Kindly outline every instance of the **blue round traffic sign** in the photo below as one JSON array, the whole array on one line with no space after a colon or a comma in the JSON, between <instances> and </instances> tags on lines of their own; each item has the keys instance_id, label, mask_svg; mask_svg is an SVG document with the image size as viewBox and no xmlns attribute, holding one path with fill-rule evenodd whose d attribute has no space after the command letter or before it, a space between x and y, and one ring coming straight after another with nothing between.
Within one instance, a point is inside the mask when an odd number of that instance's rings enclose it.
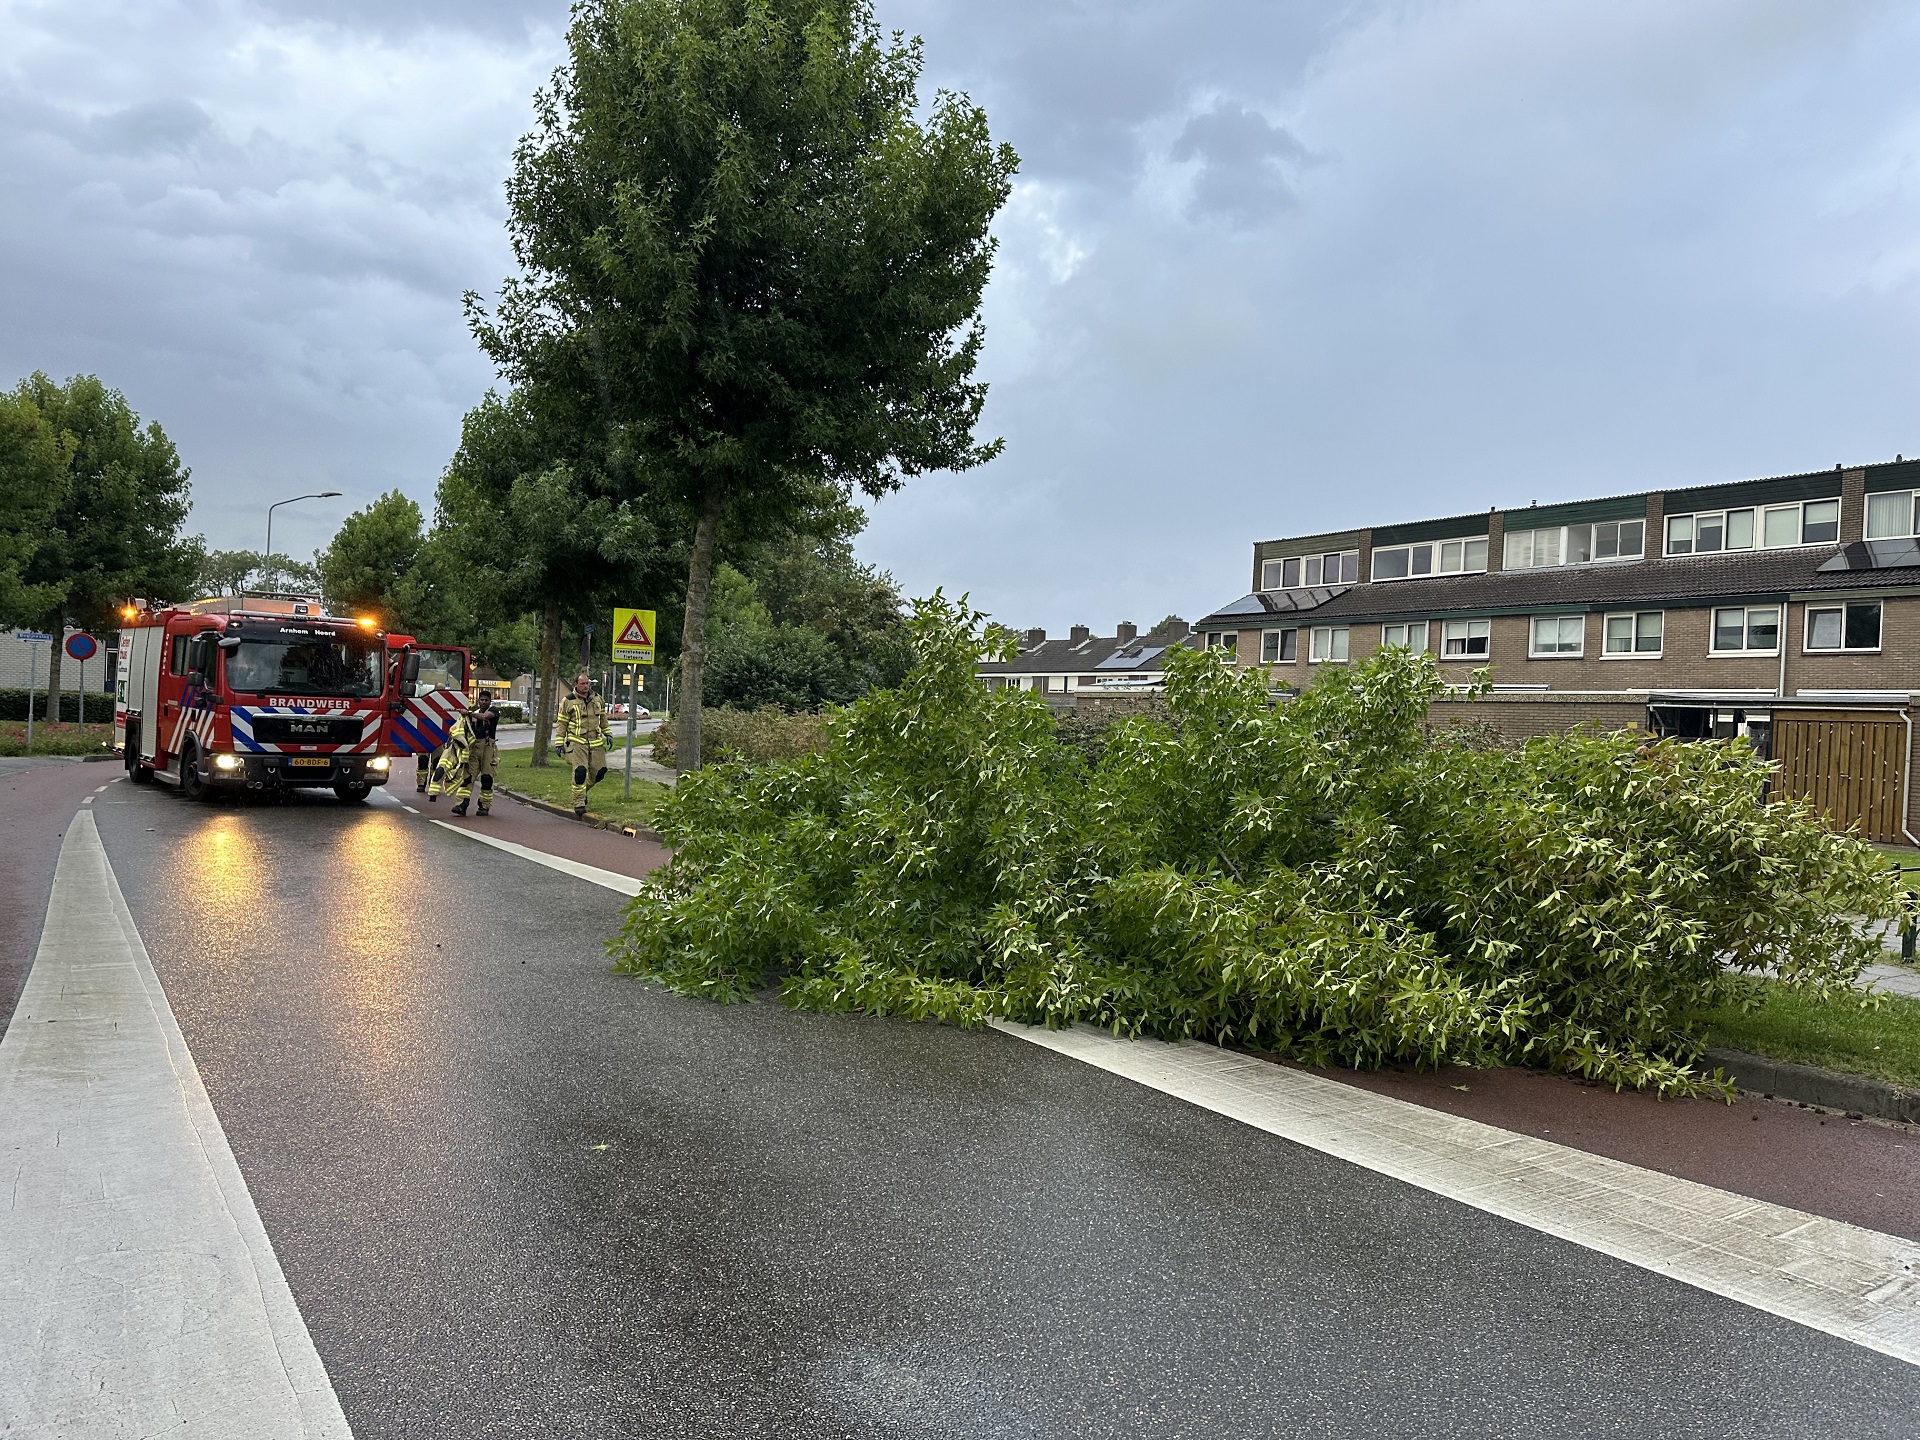
<instances>
[{"instance_id":1,"label":"blue round traffic sign","mask_svg":"<svg viewBox=\"0 0 1920 1440\"><path fill-rule=\"evenodd\" d=\"M90 660L98 651L98 645L94 638L87 634L78 632L67 637L64 648L69 656L78 661Z\"/></svg>"}]
</instances>

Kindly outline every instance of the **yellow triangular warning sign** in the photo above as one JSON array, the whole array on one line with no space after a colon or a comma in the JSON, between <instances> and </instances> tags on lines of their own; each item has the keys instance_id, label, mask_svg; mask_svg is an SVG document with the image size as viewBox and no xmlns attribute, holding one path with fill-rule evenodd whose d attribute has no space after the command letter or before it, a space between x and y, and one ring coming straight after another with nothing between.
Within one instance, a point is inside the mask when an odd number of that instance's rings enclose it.
<instances>
[{"instance_id":1,"label":"yellow triangular warning sign","mask_svg":"<svg viewBox=\"0 0 1920 1440\"><path fill-rule=\"evenodd\" d=\"M624 628L617 637L614 643L620 646L651 646L654 642L642 624L638 612L630 615Z\"/></svg>"}]
</instances>

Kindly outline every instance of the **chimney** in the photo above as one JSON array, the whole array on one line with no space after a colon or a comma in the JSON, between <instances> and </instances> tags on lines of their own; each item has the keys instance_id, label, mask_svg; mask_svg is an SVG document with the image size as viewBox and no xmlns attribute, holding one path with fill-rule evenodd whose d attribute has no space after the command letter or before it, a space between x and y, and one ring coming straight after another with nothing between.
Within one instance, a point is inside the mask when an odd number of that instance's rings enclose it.
<instances>
[{"instance_id":1,"label":"chimney","mask_svg":"<svg viewBox=\"0 0 1920 1440\"><path fill-rule=\"evenodd\" d=\"M1029 649L1037 648L1047 640L1047 633L1045 629L1035 627L1025 632L1025 647Z\"/></svg>"},{"instance_id":2,"label":"chimney","mask_svg":"<svg viewBox=\"0 0 1920 1440\"><path fill-rule=\"evenodd\" d=\"M1188 622L1177 617L1171 617L1166 623L1163 633L1170 642L1182 640L1189 634L1191 628Z\"/></svg>"},{"instance_id":3,"label":"chimney","mask_svg":"<svg viewBox=\"0 0 1920 1440\"><path fill-rule=\"evenodd\" d=\"M1070 628L1070 643L1075 646L1082 644L1090 638L1090 628L1085 625L1075 625Z\"/></svg>"},{"instance_id":4,"label":"chimney","mask_svg":"<svg viewBox=\"0 0 1920 1440\"><path fill-rule=\"evenodd\" d=\"M1116 630L1116 641L1121 644L1131 643L1136 639L1138 634L1137 627L1133 622L1127 621L1118 623Z\"/></svg>"}]
</instances>

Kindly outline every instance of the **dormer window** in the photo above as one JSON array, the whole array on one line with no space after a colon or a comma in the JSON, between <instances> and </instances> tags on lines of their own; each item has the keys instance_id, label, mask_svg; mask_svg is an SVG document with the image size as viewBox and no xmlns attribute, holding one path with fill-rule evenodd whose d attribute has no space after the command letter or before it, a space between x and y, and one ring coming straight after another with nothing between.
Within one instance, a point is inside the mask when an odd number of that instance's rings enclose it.
<instances>
[{"instance_id":1,"label":"dormer window","mask_svg":"<svg viewBox=\"0 0 1920 1440\"><path fill-rule=\"evenodd\" d=\"M1839 502L1836 498L1767 506L1667 516L1665 553L1669 556L1693 555L1759 548L1776 548L1836 542L1839 525Z\"/></svg>"},{"instance_id":2,"label":"dormer window","mask_svg":"<svg viewBox=\"0 0 1920 1440\"><path fill-rule=\"evenodd\" d=\"M1507 570L1638 560L1643 557L1645 520L1631 519L1507 531L1505 538L1504 561Z\"/></svg>"},{"instance_id":3,"label":"dormer window","mask_svg":"<svg viewBox=\"0 0 1920 1440\"><path fill-rule=\"evenodd\" d=\"M1488 539L1482 536L1373 549L1371 562L1372 580L1379 581L1424 577L1436 574L1478 573L1487 569Z\"/></svg>"}]
</instances>

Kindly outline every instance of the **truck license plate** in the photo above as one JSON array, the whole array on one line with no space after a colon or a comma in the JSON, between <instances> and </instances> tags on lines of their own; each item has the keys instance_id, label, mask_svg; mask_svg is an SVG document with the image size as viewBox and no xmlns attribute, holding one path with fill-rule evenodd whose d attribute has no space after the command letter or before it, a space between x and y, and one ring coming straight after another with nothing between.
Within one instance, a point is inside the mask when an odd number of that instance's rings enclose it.
<instances>
[{"instance_id":1,"label":"truck license plate","mask_svg":"<svg viewBox=\"0 0 1920 1440\"><path fill-rule=\"evenodd\" d=\"M330 757L291 757L287 763L292 767L309 767L328 768L333 763Z\"/></svg>"}]
</instances>

